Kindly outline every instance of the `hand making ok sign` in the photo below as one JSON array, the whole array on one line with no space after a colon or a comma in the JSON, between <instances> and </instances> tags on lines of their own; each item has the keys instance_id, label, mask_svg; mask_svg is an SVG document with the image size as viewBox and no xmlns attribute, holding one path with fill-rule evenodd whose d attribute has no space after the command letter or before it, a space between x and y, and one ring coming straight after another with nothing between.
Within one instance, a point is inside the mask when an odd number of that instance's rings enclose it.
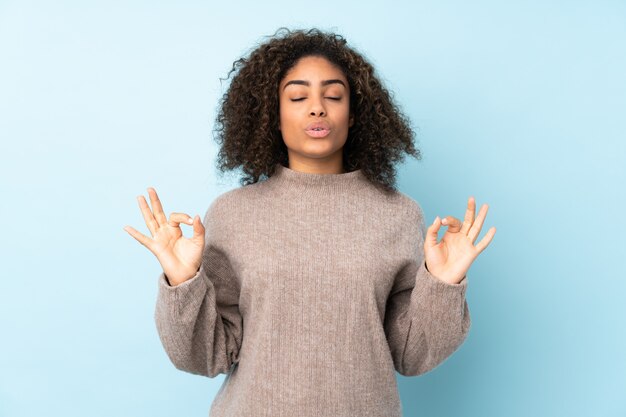
<instances>
[{"instance_id":1,"label":"hand making ok sign","mask_svg":"<svg viewBox=\"0 0 626 417\"><path fill-rule=\"evenodd\" d=\"M492 227L478 244L474 245L483 225L488 209L488 205L484 204L476 218L474 218L476 205L474 198L469 196L468 204L463 223L458 219L452 216L447 216L440 220L438 216L434 220L433 224L428 227L424 243L424 248L427 270L433 275L445 282L451 284L458 284L465 276L471 264L488 245L495 234L496 228ZM441 225L449 226L440 242L437 242L438 234Z\"/></svg>"},{"instance_id":2,"label":"hand making ok sign","mask_svg":"<svg viewBox=\"0 0 626 417\"><path fill-rule=\"evenodd\" d=\"M146 236L129 226L123 227L127 232L155 255L161 265L170 285L175 286L193 277L198 271L201 264L201 258L205 242L205 229L199 216L191 217L184 213L171 213L168 221L158 196L154 188L147 188L152 206L152 212L143 195L137 197L144 220L153 238ZM189 238L184 237L180 226L181 222L193 226L193 236Z\"/></svg>"}]
</instances>

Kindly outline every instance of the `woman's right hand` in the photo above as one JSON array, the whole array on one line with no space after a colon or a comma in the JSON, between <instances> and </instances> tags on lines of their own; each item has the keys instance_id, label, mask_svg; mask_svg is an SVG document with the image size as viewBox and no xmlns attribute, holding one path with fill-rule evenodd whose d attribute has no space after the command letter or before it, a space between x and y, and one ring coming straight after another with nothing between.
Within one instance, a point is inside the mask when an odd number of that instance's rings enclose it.
<instances>
[{"instance_id":1,"label":"woman's right hand","mask_svg":"<svg viewBox=\"0 0 626 417\"><path fill-rule=\"evenodd\" d=\"M198 214L193 218L184 213L172 213L168 221L156 192L155 188L148 188L148 193L150 197L153 213L148 205L143 195L137 197L141 211L147 226L151 233L152 239L146 236L129 226L123 227L127 232L155 255L161 265L170 285L175 286L194 277L200 267L205 241L205 229ZM184 237L179 223L193 225L193 236L189 238Z\"/></svg>"}]
</instances>

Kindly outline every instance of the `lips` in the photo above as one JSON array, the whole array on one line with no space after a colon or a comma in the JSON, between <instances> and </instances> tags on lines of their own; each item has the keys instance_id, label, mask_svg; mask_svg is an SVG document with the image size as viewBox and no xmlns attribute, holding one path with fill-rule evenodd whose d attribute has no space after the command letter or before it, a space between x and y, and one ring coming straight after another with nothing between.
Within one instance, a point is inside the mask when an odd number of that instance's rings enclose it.
<instances>
[{"instance_id":1,"label":"lips","mask_svg":"<svg viewBox=\"0 0 626 417\"><path fill-rule=\"evenodd\" d=\"M307 131L311 131L309 130L315 131L330 130L330 126L325 122L313 122L309 124L308 124L306 128L304 129Z\"/></svg>"},{"instance_id":2,"label":"lips","mask_svg":"<svg viewBox=\"0 0 626 417\"><path fill-rule=\"evenodd\" d=\"M307 125L305 131L308 136L315 138L322 138L328 136L330 132L330 127L327 123L322 121L314 122Z\"/></svg>"}]
</instances>

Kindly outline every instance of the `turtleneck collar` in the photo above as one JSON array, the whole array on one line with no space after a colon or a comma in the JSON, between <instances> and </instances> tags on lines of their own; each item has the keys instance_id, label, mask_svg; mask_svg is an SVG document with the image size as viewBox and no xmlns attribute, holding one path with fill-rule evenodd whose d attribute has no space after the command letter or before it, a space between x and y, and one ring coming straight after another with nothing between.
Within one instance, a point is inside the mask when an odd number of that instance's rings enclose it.
<instances>
[{"instance_id":1,"label":"turtleneck collar","mask_svg":"<svg viewBox=\"0 0 626 417\"><path fill-rule=\"evenodd\" d=\"M268 179L272 182L284 186L299 188L311 188L316 189L320 188L339 189L348 188L367 183L367 179L364 175L361 169L349 172L337 174L329 174L307 173L294 170L277 163L274 174Z\"/></svg>"}]
</instances>

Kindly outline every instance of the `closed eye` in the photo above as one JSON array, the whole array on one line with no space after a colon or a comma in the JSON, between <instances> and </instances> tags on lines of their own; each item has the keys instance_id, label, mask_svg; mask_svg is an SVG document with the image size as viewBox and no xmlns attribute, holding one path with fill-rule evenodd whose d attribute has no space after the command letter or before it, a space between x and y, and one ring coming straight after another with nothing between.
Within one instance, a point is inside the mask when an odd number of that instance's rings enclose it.
<instances>
[{"instance_id":1,"label":"closed eye","mask_svg":"<svg viewBox=\"0 0 626 417\"><path fill-rule=\"evenodd\" d=\"M341 97L325 97L332 100L341 100ZM305 99L306 98L300 98L296 99L291 99L292 102L301 101Z\"/></svg>"}]
</instances>

